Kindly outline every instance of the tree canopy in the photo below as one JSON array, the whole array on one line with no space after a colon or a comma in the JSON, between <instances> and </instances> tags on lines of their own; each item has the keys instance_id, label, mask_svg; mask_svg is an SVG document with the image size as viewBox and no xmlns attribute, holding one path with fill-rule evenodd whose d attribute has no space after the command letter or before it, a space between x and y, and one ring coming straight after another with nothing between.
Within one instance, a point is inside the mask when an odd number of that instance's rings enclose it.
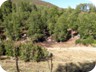
<instances>
[{"instance_id":1,"label":"tree canopy","mask_svg":"<svg viewBox=\"0 0 96 72\"><path fill-rule=\"evenodd\" d=\"M35 42L43 41L47 39L47 37L52 36L54 40L60 42L68 40L68 39L71 34L68 30L68 29L76 31L80 35L80 39L86 39L90 37L94 39L95 41L96 37L96 20L95 22L96 14L96 7L94 5L90 4L81 4L77 5L76 9L69 8L71 7L65 9L61 9L57 7L53 6L51 8L49 7L44 6L40 6L24 1L19 2L19 4L12 2L9 0L8 0L1 6L0 11L0 34L4 34L2 35L5 36L5 40L7 38L17 41L23 38L23 37L26 33L26 37L32 38L30 39L33 41L37 41ZM0 38L2 38L1 36Z\"/></svg>"}]
</instances>

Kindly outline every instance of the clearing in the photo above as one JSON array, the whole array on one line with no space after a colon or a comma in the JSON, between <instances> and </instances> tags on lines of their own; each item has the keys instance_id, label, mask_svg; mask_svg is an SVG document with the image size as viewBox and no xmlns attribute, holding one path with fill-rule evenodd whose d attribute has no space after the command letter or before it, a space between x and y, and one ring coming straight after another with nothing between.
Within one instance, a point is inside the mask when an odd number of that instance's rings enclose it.
<instances>
[{"instance_id":1,"label":"clearing","mask_svg":"<svg viewBox=\"0 0 96 72\"><path fill-rule=\"evenodd\" d=\"M53 42L54 43L49 42L39 43L39 45L43 46L48 49L49 52L53 53L53 62L52 60L53 66L53 71L54 71L59 68L57 67L60 65L65 65L67 63L73 63L77 65L77 67L79 63L79 65L84 66L80 63L89 63L96 62L96 48L94 48L90 46L86 47L82 45L75 45L75 40L79 38L77 37L75 37L73 38L68 41L63 43L59 43ZM51 66L50 62L52 61L48 60L50 61L45 61L37 63L35 62L28 62L26 63L22 61L19 61L19 65L21 72L50 72L50 64ZM15 69L16 71L15 66L15 60L5 59L7 60L1 60L0 63L7 72L14 72ZM91 69L94 67L93 65ZM82 68L80 66L78 67Z\"/></svg>"}]
</instances>

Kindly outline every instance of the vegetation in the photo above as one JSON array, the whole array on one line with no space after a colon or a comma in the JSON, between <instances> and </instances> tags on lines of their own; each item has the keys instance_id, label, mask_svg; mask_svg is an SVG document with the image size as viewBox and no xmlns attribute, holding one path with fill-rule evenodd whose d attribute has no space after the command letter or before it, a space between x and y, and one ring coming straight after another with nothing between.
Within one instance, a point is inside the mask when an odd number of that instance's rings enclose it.
<instances>
[{"instance_id":1,"label":"vegetation","mask_svg":"<svg viewBox=\"0 0 96 72\"><path fill-rule=\"evenodd\" d=\"M52 36L54 40L58 42L62 42L66 41L72 37L74 37L71 32L74 31L80 36L80 39L75 42L77 43L81 43L85 45L95 43L96 35L96 19L95 21L96 15L96 9L94 5L90 4L81 4L76 7L76 9L69 8L71 7L65 9L61 9L55 6L50 7L44 6L39 6L35 4L30 3L30 0L25 2L21 0L17 3L14 1L8 0L1 6L0 11L0 55L5 55L3 54L10 56L14 56L14 49L15 47L14 42L30 38L32 43L29 43L23 44L18 48L20 49L19 56L26 61L35 60L35 61L39 61L44 58L46 58L46 56L45 52L47 52L47 51L38 46L34 46L33 44L37 42L41 42L46 40L48 38L46 37Z\"/></svg>"},{"instance_id":2,"label":"vegetation","mask_svg":"<svg viewBox=\"0 0 96 72\"><path fill-rule=\"evenodd\" d=\"M9 0L5 2L0 9L0 32L1 30L0 35L1 39L9 39L15 41L21 40L21 39L29 37L34 42L38 42L46 40L47 37L49 36L53 36L53 40L54 39L58 42L62 42L68 40L70 38L71 34L68 30L69 29L78 32L79 35L81 40L85 40L91 37L94 41L96 38L96 22L95 20L96 16L95 11L96 13L96 8L91 4L81 4L76 7L76 9L69 8L65 9L60 9L54 6L50 8L51 7L47 8L44 6L38 7L37 5L31 4L30 5L29 1L25 2L24 1L20 1L18 4L10 1L11 0Z\"/></svg>"},{"instance_id":3,"label":"vegetation","mask_svg":"<svg viewBox=\"0 0 96 72\"><path fill-rule=\"evenodd\" d=\"M22 59L26 62L31 60L39 62L39 61L47 59L48 55L48 53L46 49L39 47L41 46L34 45L30 43L27 43L20 46L20 53L21 59Z\"/></svg>"},{"instance_id":4,"label":"vegetation","mask_svg":"<svg viewBox=\"0 0 96 72\"><path fill-rule=\"evenodd\" d=\"M39 46L31 43L29 42L25 44L17 45L19 46L13 46L16 45L11 42L13 41L7 41L2 44L0 44L0 55L6 55L10 56L15 57L15 54L20 57L20 59L24 60L26 62L31 60L39 62L39 61L46 60L48 57L48 51L46 49Z\"/></svg>"},{"instance_id":5,"label":"vegetation","mask_svg":"<svg viewBox=\"0 0 96 72\"><path fill-rule=\"evenodd\" d=\"M95 21L96 15L96 8L94 5L90 4L81 4L77 5L76 9L69 8L63 9L57 7L48 3L46 3L42 5L42 1L40 1L37 4L38 0L8 0L1 6L0 11L0 56L5 55L15 57L16 63L17 72L21 72L19 70L18 59L21 59L25 61L26 62L31 61L35 61L37 62L48 59L50 57L51 61L51 72L53 67L52 60L52 56L51 52L50 55L46 49L41 47L36 44L38 42L42 42L47 40L47 38L51 36L53 40L54 40L57 42L64 42L68 40L76 35L78 35L78 37L81 37L76 41L76 45L78 43L86 45L92 44L96 45L96 19ZM18 43L21 41L26 41L23 43ZM48 4L48 6L44 5L47 4ZM40 6L38 5L41 4Z\"/></svg>"}]
</instances>

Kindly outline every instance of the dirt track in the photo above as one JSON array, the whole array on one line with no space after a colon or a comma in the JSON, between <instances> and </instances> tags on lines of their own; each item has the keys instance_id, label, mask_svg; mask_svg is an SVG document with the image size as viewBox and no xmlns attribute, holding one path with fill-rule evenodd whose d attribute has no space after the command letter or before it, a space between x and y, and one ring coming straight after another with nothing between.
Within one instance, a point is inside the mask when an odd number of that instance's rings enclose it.
<instances>
[{"instance_id":1,"label":"dirt track","mask_svg":"<svg viewBox=\"0 0 96 72\"><path fill-rule=\"evenodd\" d=\"M75 42L78 38L79 40L78 36L74 36L76 37L72 38L66 42L56 43L58 42L46 42L39 44L42 46L48 49L49 52L53 53L53 60L57 62L55 63L61 63L64 62L62 63L67 62L83 62L92 61L96 61L96 48L91 46L85 46L80 44L76 45Z\"/></svg>"},{"instance_id":2,"label":"dirt track","mask_svg":"<svg viewBox=\"0 0 96 72\"><path fill-rule=\"evenodd\" d=\"M91 48L87 47L81 47L83 48L79 47L72 47L70 48L48 48L48 52L49 50L52 54L53 52L54 58L54 60L59 62L59 63L63 61L64 63L64 61L67 62L77 62L90 61L96 61L96 48L92 48L91 46Z\"/></svg>"}]
</instances>

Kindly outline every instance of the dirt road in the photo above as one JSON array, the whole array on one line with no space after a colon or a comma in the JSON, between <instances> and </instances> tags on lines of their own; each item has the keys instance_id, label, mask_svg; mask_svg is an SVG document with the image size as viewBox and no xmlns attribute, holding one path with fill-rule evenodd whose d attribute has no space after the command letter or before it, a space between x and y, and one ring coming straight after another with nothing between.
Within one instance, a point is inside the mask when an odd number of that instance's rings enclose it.
<instances>
[{"instance_id":1,"label":"dirt road","mask_svg":"<svg viewBox=\"0 0 96 72\"><path fill-rule=\"evenodd\" d=\"M48 48L48 51L52 53L53 53L54 57L54 60L60 62L58 63L63 62L65 61L66 62L72 62L70 61L74 62L78 62L89 61L96 61L96 48L88 47L71 47L69 48Z\"/></svg>"}]
</instances>

